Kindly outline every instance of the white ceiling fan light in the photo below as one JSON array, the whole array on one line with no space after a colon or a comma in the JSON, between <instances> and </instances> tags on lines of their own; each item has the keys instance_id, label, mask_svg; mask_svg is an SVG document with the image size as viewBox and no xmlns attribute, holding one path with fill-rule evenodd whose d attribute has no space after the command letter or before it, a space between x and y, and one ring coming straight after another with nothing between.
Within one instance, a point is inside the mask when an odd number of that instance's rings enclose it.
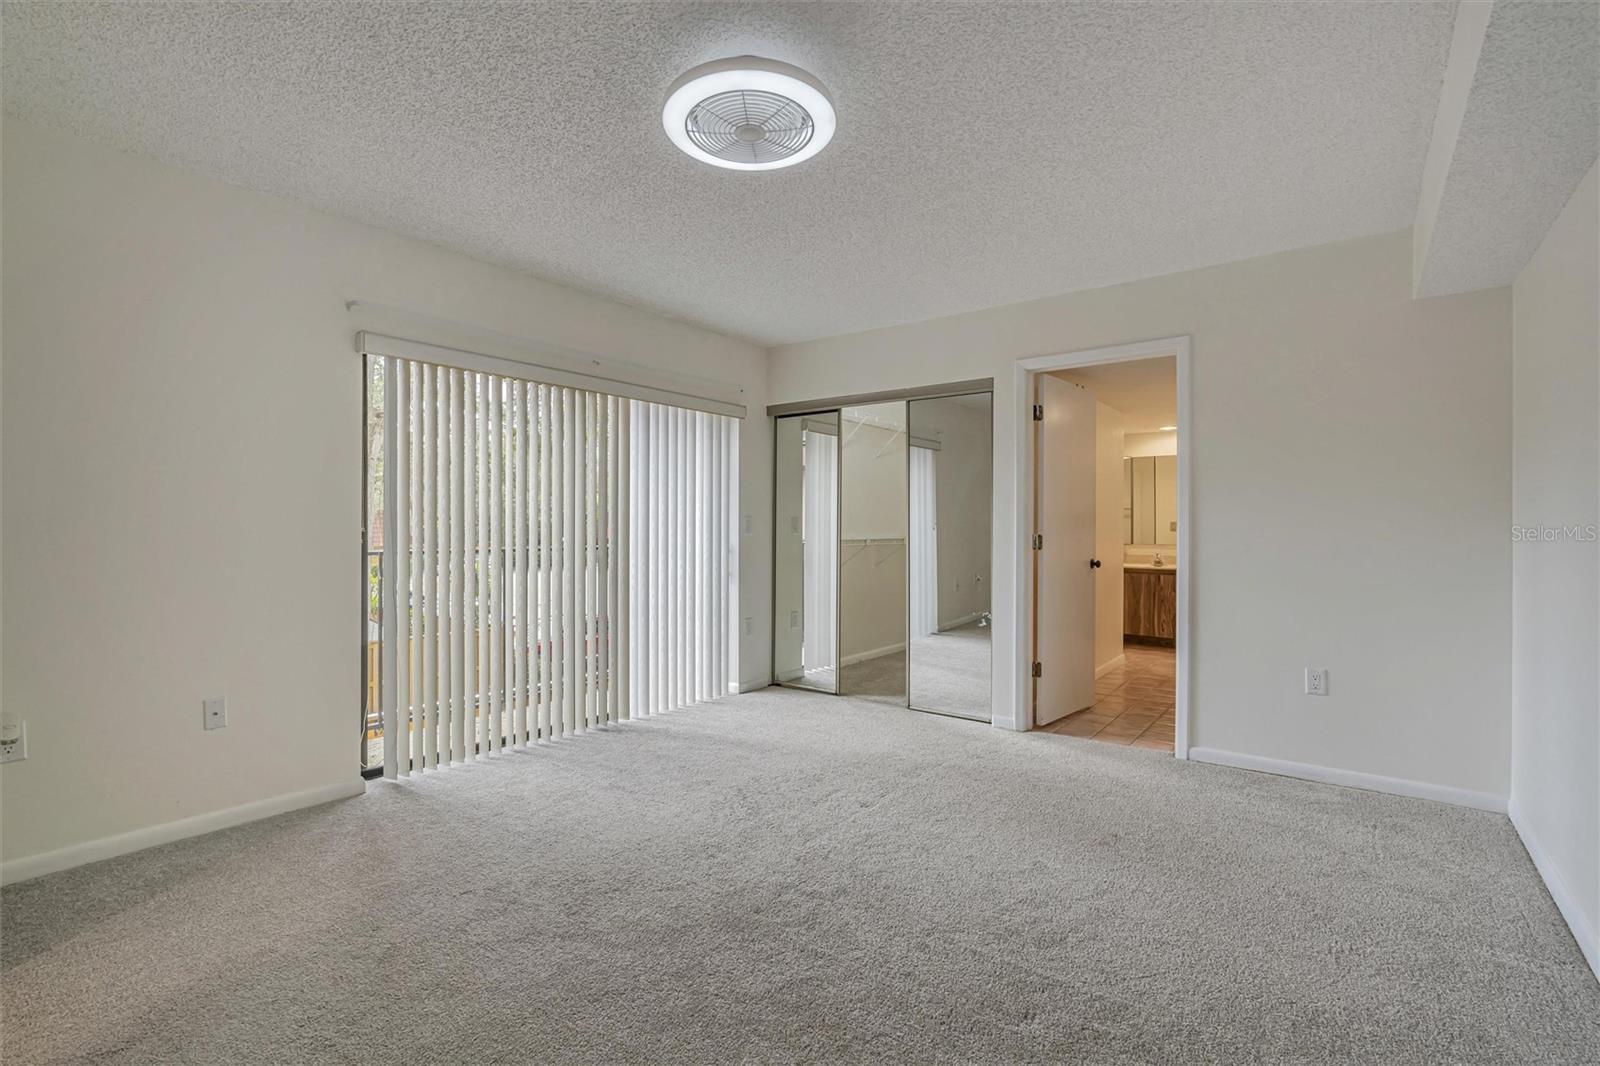
<instances>
[{"instance_id":1,"label":"white ceiling fan light","mask_svg":"<svg viewBox=\"0 0 1600 1066\"><path fill-rule=\"evenodd\" d=\"M737 170L771 170L795 165L819 153L833 137L837 119L829 94L812 75L787 63L751 56L742 56L710 62L689 70L670 87L662 115L663 127L674 144L691 157L714 166Z\"/></svg>"}]
</instances>

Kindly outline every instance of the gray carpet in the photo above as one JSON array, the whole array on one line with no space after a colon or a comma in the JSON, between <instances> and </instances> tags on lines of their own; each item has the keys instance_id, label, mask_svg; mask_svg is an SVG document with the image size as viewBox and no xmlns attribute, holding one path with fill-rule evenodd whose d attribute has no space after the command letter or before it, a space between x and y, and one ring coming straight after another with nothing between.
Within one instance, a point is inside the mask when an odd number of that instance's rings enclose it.
<instances>
[{"instance_id":1,"label":"gray carpet","mask_svg":"<svg viewBox=\"0 0 1600 1066\"><path fill-rule=\"evenodd\" d=\"M11 887L0 898L0 999L5 1063L700 1063L731 1062L1416 1063L1573 1064L1600 1062L1600 992L1505 818L1489 814L1221 768L1054 735L1004 733L979 724L802 692L770 690L396 786L375 782L366 796Z\"/></svg>"}]
</instances>

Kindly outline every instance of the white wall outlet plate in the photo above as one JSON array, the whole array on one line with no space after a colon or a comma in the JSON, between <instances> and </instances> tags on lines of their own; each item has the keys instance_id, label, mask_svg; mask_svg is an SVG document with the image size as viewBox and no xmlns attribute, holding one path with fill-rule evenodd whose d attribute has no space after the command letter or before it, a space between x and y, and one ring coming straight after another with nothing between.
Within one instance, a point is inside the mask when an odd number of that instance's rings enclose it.
<instances>
[{"instance_id":1,"label":"white wall outlet plate","mask_svg":"<svg viewBox=\"0 0 1600 1066\"><path fill-rule=\"evenodd\" d=\"M221 697L207 698L203 704L203 726L205 730L213 730L225 728L227 724L227 713L225 699Z\"/></svg>"},{"instance_id":2,"label":"white wall outlet plate","mask_svg":"<svg viewBox=\"0 0 1600 1066\"><path fill-rule=\"evenodd\" d=\"M1305 671L1305 693L1309 695L1326 695L1328 687L1327 670L1322 668L1312 668L1308 667Z\"/></svg>"},{"instance_id":3,"label":"white wall outlet plate","mask_svg":"<svg viewBox=\"0 0 1600 1066\"><path fill-rule=\"evenodd\" d=\"M13 715L7 714L0 717L0 764L21 761L27 758L27 744L26 723Z\"/></svg>"}]
</instances>

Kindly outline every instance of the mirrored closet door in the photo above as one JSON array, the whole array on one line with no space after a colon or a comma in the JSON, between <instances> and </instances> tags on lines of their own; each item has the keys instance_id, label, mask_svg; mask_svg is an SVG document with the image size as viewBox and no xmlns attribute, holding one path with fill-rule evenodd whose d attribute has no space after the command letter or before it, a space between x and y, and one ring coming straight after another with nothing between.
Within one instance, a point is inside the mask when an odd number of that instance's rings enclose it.
<instances>
[{"instance_id":1,"label":"mirrored closet door","mask_svg":"<svg viewBox=\"0 0 1600 1066\"><path fill-rule=\"evenodd\" d=\"M991 717L990 600L992 442L990 393L911 400L908 404L909 468L909 703L913 708L987 720Z\"/></svg>"},{"instance_id":2,"label":"mirrored closet door","mask_svg":"<svg viewBox=\"0 0 1600 1066\"><path fill-rule=\"evenodd\" d=\"M777 683L985 721L990 719L991 394L984 392L884 400L777 417L775 438L774 663Z\"/></svg>"},{"instance_id":3,"label":"mirrored closet door","mask_svg":"<svg viewBox=\"0 0 1600 1066\"><path fill-rule=\"evenodd\" d=\"M906 402L896 401L841 409L840 638L840 694L906 706L908 692L906 660L907 606L906 570L908 516Z\"/></svg>"}]
</instances>

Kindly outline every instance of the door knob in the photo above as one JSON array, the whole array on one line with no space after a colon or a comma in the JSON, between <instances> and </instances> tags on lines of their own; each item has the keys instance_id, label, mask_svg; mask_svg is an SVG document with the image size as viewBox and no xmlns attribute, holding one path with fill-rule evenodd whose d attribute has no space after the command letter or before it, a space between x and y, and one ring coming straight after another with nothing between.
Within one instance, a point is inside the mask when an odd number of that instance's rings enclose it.
<instances>
[{"instance_id":1,"label":"door knob","mask_svg":"<svg viewBox=\"0 0 1600 1066\"><path fill-rule=\"evenodd\" d=\"M1091 568L1100 568L1102 565L1101 560L1092 558L1089 564Z\"/></svg>"}]
</instances>

